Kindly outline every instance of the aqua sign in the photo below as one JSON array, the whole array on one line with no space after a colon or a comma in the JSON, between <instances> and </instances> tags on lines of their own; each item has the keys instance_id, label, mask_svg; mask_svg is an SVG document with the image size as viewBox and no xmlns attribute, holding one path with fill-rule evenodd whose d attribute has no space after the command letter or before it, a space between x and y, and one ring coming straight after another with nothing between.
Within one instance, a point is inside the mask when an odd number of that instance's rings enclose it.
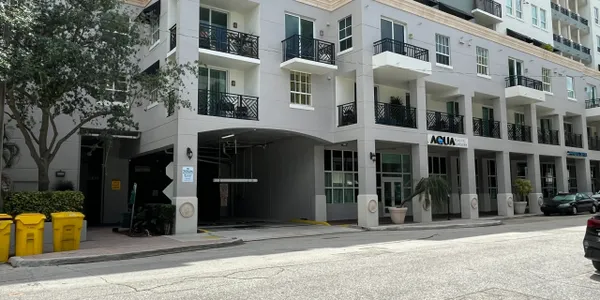
<instances>
[{"instance_id":1,"label":"aqua sign","mask_svg":"<svg viewBox=\"0 0 600 300\"><path fill-rule=\"evenodd\" d=\"M582 157L587 157L587 153L583 152L567 151L567 155L569 156Z\"/></svg>"}]
</instances>

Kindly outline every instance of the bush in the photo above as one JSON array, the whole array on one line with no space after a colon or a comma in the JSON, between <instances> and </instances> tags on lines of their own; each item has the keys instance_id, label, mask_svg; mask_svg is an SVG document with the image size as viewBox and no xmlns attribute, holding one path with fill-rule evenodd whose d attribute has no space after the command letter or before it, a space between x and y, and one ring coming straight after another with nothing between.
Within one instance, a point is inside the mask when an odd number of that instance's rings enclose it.
<instances>
[{"instance_id":1,"label":"bush","mask_svg":"<svg viewBox=\"0 0 600 300\"><path fill-rule=\"evenodd\" d=\"M4 203L4 211L14 217L15 216L22 213L40 213L46 215L46 221L51 221L51 213L60 212L82 212L83 210L84 194L78 191L47 191L43 192L17 192L11 193Z\"/></svg>"},{"instance_id":2,"label":"bush","mask_svg":"<svg viewBox=\"0 0 600 300\"><path fill-rule=\"evenodd\" d=\"M167 204L146 204L138 208L134 217L133 231L139 233L145 232L147 230L154 235L167 235L171 234L171 230L174 223L175 213L176 209L175 205Z\"/></svg>"}]
</instances>

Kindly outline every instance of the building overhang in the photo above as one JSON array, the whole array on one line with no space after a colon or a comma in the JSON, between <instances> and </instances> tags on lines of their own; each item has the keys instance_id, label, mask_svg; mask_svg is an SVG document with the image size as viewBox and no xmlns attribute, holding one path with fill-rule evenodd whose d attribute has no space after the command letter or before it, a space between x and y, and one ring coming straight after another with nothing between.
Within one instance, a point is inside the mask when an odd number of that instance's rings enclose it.
<instances>
[{"instance_id":1,"label":"building overhang","mask_svg":"<svg viewBox=\"0 0 600 300\"><path fill-rule=\"evenodd\" d=\"M386 85L392 85L428 76L432 74L432 65L430 62L395 53L390 51L386 51L373 56L372 60L375 82Z\"/></svg>"},{"instance_id":2,"label":"building overhang","mask_svg":"<svg viewBox=\"0 0 600 300\"><path fill-rule=\"evenodd\" d=\"M507 104L507 106L511 107L532 104L538 104L546 102L546 92L523 86L517 85L505 89L505 97Z\"/></svg>"},{"instance_id":3,"label":"building overhang","mask_svg":"<svg viewBox=\"0 0 600 300\"><path fill-rule=\"evenodd\" d=\"M337 70L339 66L329 64L296 57L288 60L280 64L280 68L308 73L319 75L323 75Z\"/></svg>"}]
</instances>

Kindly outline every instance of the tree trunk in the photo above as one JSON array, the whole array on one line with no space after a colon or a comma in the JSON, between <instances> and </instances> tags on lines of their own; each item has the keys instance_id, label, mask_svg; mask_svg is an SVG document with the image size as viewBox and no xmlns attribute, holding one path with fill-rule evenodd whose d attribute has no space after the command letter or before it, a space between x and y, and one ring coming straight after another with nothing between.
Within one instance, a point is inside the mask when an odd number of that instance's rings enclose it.
<instances>
[{"instance_id":1,"label":"tree trunk","mask_svg":"<svg viewBox=\"0 0 600 300\"><path fill-rule=\"evenodd\" d=\"M50 183L48 171L47 172L48 168L42 168L38 167L38 191L48 191L50 188Z\"/></svg>"}]
</instances>

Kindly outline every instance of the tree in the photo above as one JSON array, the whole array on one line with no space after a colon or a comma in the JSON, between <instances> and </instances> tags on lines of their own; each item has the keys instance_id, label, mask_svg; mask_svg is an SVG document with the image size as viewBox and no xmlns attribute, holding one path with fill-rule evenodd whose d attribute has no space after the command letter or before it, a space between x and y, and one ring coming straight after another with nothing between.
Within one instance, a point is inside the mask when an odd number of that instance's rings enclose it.
<instances>
[{"instance_id":1,"label":"tree","mask_svg":"<svg viewBox=\"0 0 600 300\"><path fill-rule=\"evenodd\" d=\"M425 204L426 207L431 207L433 201L434 202L442 205L447 198L450 192L450 188L447 181L443 178L438 176L433 176L431 177L421 178L414 188L413 194L403 200L402 201L400 206L405 207L406 203L414 198L414 197L419 196L419 201Z\"/></svg>"},{"instance_id":2,"label":"tree","mask_svg":"<svg viewBox=\"0 0 600 300\"><path fill-rule=\"evenodd\" d=\"M132 109L151 102L161 102L165 107L190 108L190 102L183 99L177 91L185 86L184 80L188 74L197 75L197 63L180 64L170 61L150 72L140 69L141 51L146 51L148 28L144 21L159 16L149 15L130 21L134 14L119 0L39 0L35 1L19 1L18 5L0 5L0 24L10 24L7 35L0 39L0 81L6 81L6 114L10 120L15 122L38 168L38 190L49 190L49 167L62 145L83 127L91 126L105 128L106 135L123 130L135 130L138 125L133 116ZM59 132L57 118L65 116L73 120L73 127L66 132Z\"/></svg>"}]
</instances>

